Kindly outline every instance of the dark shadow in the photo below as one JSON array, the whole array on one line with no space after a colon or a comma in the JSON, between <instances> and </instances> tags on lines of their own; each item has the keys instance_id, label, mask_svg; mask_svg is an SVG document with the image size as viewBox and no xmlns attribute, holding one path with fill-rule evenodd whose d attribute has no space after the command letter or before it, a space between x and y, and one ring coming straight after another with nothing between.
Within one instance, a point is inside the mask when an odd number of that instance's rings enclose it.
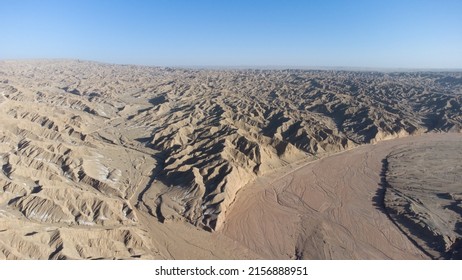
<instances>
[{"instance_id":1,"label":"dark shadow","mask_svg":"<svg viewBox=\"0 0 462 280\"><path fill-rule=\"evenodd\" d=\"M35 194L40 192L41 190L42 192L42 187L40 186L36 186L32 189L31 194Z\"/></svg>"},{"instance_id":2,"label":"dark shadow","mask_svg":"<svg viewBox=\"0 0 462 280\"><path fill-rule=\"evenodd\" d=\"M167 102L167 100L164 95L159 95L161 96L157 96L152 98L147 101L154 106L159 105L163 103Z\"/></svg>"},{"instance_id":3,"label":"dark shadow","mask_svg":"<svg viewBox=\"0 0 462 280\"><path fill-rule=\"evenodd\" d=\"M146 185L143 190L139 193L138 198L137 205L136 203L135 207L139 208L141 202L146 208L147 208L148 212L151 216L155 216L151 207L145 203L143 198L144 198L145 193L151 188L151 186L155 180L156 176L153 171L153 173L152 173L149 181Z\"/></svg>"},{"instance_id":4,"label":"dark shadow","mask_svg":"<svg viewBox=\"0 0 462 280\"><path fill-rule=\"evenodd\" d=\"M147 107L149 108L145 108L137 111L137 113L129 116L128 115L127 120L131 120L137 116L143 113L152 109L152 107Z\"/></svg>"},{"instance_id":5,"label":"dark shadow","mask_svg":"<svg viewBox=\"0 0 462 280\"><path fill-rule=\"evenodd\" d=\"M386 158L381 161L382 163L382 168L380 174L380 180L379 187L377 190L375 195L372 200L373 201L373 205L380 211L385 214L388 215L387 211L385 210L386 208L385 201L384 203L386 189L388 185L387 181L386 180L386 173L388 169L388 161Z\"/></svg>"},{"instance_id":6,"label":"dark shadow","mask_svg":"<svg viewBox=\"0 0 462 280\"><path fill-rule=\"evenodd\" d=\"M444 115L441 113L432 113L434 114L429 114L423 118L424 125L426 126L428 131L434 130L440 128L442 125L444 121L444 119L443 121Z\"/></svg>"},{"instance_id":7,"label":"dark shadow","mask_svg":"<svg viewBox=\"0 0 462 280\"><path fill-rule=\"evenodd\" d=\"M60 244L56 249L55 251L54 251L50 254L48 259L51 260L55 258L56 255L60 253L63 249L63 244ZM58 256L57 258L58 260L62 260L66 258L62 256Z\"/></svg>"},{"instance_id":8,"label":"dark shadow","mask_svg":"<svg viewBox=\"0 0 462 280\"><path fill-rule=\"evenodd\" d=\"M66 92L69 93L76 95L79 95L80 97L81 94L79 90L77 89L68 90L70 89L70 88L66 86L66 87L61 88Z\"/></svg>"},{"instance_id":9,"label":"dark shadow","mask_svg":"<svg viewBox=\"0 0 462 280\"><path fill-rule=\"evenodd\" d=\"M8 205L12 205L19 201L21 198L26 197L24 196L17 196L19 197L12 198L12 199L8 201Z\"/></svg>"},{"instance_id":10,"label":"dark shadow","mask_svg":"<svg viewBox=\"0 0 462 280\"><path fill-rule=\"evenodd\" d=\"M450 194L448 193L440 193L436 194L437 197L442 199L451 200L452 198Z\"/></svg>"},{"instance_id":11,"label":"dark shadow","mask_svg":"<svg viewBox=\"0 0 462 280\"><path fill-rule=\"evenodd\" d=\"M160 209L156 209L156 214L154 214L154 210L144 201L144 196L146 193L151 187L154 182L157 178L160 172L160 171L164 169L165 155L160 154L162 155L159 155L153 156L157 161L156 167L151 171L150 179L138 196L136 205L134 206L139 209L141 203L145 206L148 211L150 215L158 218L160 222L163 222L164 220L163 216L156 216L157 212L161 210Z\"/></svg>"},{"instance_id":12,"label":"dark shadow","mask_svg":"<svg viewBox=\"0 0 462 280\"><path fill-rule=\"evenodd\" d=\"M279 112L269 118L268 123L269 125L266 127L262 129L263 136L264 135L268 137L273 137L277 130L281 125L289 120L291 120L290 119L284 116L283 112Z\"/></svg>"},{"instance_id":13,"label":"dark shadow","mask_svg":"<svg viewBox=\"0 0 462 280\"><path fill-rule=\"evenodd\" d=\"M5 175L5 176L9 177L12 171L12 167L11 164L7 163L8 164L5 164L2 166L2 170Z\"/></svg>"},{"instance_id":14,"label":"dark shadow","mask_svg":"<svg viewBox=\"0 0 462 280\"><path fill-rule=\"evenodd\" d=\"M420 238L422 236L422 232L416 228L414 224L406 219L397 216L396 219L391 215L392 210L387 207L385 203L385 197L387 190L391 188L391 187L387 181L386 177L389 166L388 159L384 158L382 161L382 168L380 174L380 179L379 188L376 192L376 194L372 199L374 207L386 215L388 219L392 222L403 235L407 237L410 242L424 254L430 258L435 260L435 257L428 252L412 238L411 234ZM434 248L429 243L426 238L421 238L424 242L428 244L430 248ZM402 230L404 226L409 231L411 235L409 235L406 231Z\"/></svg>"},{"instance_id":15,"label":"dark shadow","mask_svg":"<svg viewBox=\"0 0 462 280\"><path fill-rule=\"evenodd\" d=\"M449 86L453 86L462 85L462 77L458 78L450 76L448 76L446 77L437 79L435 82L436 82L443 85Z\"/></svg>"},{"instance_id":16,"label":"dark shadow","mask_svg":"<svg viewBox=\"0 0 462 280\"><path fill-rule=\"evenodd\" d=\"M462 239L460 238L456 238L456 240L448 251L444 256L445 259L458 260L462 260Z\"/></svg>"},{"instance_id":17,"label":"dark shadow","mask_svg":"<svg viewBox=\"0 0 462 280\"><path fill-rule=\"evenodd\" d=\"M160 223L164 223L165 219L165 218L162 213L161 208L162 202L162 197L161 195L157 198L156 205L157 203L156 210L156 216L158 220Z\"/></svg>"}]
</instances>

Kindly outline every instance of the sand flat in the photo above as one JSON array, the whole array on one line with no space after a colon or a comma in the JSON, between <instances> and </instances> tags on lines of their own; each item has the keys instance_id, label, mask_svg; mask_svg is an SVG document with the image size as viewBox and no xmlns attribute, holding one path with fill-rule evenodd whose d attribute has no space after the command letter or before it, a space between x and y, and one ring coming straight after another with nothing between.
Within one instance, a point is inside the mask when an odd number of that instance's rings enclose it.
<instances>
[{"instance_id":1,"label":"sand flat","mask_svg":"<svg viewBox=\"0 0 462 280\"><path fill-rule=\"evenodd\" d=\"M382 161L389 153L397 149L424 143L428 145L438 141L457 142L462 141L462 134L435 134L384 141L374 145L367 145L315 161L287 174L273 174L260 178L242 190L227 215L227 220L222 232L233 239L243 243L250 248L268 258L344 259L425 259L430 258L415 246L388 217L381 205L380 192Z\"/></svg>"},{"instance_id":2,"label":"sand flat","mask_svg":"<svg viewBox=\"0 0 462 280\"><path fill-rule=\"evenodd\" d=\"M437 259L460 259L462 255L462 155L462 141L449 141L443 138L443 141L423 143L395 150L383 160L383 178L385 191L384 206L390 217L416 245L428 254Z\"/></svg>"}]
</instances>

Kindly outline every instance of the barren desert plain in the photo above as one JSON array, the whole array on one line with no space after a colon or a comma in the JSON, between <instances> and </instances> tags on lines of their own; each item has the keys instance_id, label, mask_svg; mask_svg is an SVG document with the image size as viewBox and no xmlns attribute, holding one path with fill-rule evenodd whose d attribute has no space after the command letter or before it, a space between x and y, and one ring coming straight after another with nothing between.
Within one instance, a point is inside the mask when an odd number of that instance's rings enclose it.
<instances>
[{"instance_id":1,"label":"barren desert plain","mask_svg":"<svg viewBox=\"0 0 462 280\"><path fill-rule=\"evenodd\" d=\"M23 60L0 62L0 259L462 259L462 72L393 72L326 70L198 69L118 65L76 60Z\"/></svg>"}]
</instances>

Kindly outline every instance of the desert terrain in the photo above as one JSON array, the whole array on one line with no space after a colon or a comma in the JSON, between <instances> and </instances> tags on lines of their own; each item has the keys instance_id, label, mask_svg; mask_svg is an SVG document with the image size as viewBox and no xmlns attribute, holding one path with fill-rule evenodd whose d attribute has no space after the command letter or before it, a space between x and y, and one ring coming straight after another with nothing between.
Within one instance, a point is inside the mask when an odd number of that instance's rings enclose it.
<instances>
[{"instance_id":1,"label":"desert terrain","mask_svg":"<svg viewBox=\"0 0 462 280\"><path fill-rule=\"evenodd\" d=\"M391 72L312 70L222 70L167 68L109 64L74 60L32 60L28 61L0 61L0 259L366 259L460 259L461 214L462 72Z\"/></svg>"}]
</instances>

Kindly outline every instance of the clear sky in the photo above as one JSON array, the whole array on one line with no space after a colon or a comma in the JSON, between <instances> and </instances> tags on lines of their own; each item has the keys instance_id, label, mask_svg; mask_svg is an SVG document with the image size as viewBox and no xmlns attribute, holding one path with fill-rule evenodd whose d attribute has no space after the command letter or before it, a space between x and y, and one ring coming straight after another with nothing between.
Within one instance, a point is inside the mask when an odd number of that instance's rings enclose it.
<instances>
[{"instance_id":1,"label":"clear sky","mask_svg":"<svg viewBox=\"0 0 462 280\"><path fill-rule=\"evenodd\" d=\"M278 1L240 0L154 0L148 1L70 0L46 1L0 0L0 59L49 58L70 58L119 63L171 66L279 66L312 67L322 66L414 68L462 68L462 0L311 0L300 1L282 0Z\"/></svg>"}]
</instances>

